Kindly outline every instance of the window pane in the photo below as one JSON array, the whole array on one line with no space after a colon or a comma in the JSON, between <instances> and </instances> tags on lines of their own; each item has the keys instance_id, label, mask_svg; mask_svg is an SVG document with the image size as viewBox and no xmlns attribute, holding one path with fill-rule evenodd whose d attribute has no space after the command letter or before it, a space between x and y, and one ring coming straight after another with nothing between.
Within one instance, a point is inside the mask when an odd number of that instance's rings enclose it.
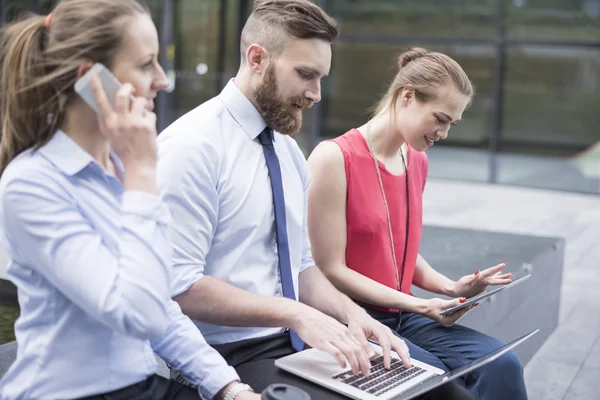
<instances>
[{"instance_id":1,"label":"window pane","mask_svg":"<svg viewBox=\"0 0 600 400\"><path fill-rule=\"evenodd\" d=\"M219 90L219 72L217 68L219 57L219 39L220 1L216 0L180 0L174 2L174 16L173 27L174 31L176 76L175 87L175 98L176 111L172 117L176 118L217 94Z\"/></svg>"},{"instance_id":2,"label":"window pane","mask_svg":"<svg viewBox=\"0 0 600 400\"><path fill-rule=\"evenodd\" d=\"M150 11L153 21L157 27L157 28L160 26L160 22L162 9L162 5L160 0L146 0L145 3L148 7Z\"/></svg>"},{"instance_id":3,"label":"window pane","mask_svg":"<svg viewBox=\"0 0 600 400\"><path fill-rule=\"evenodd\" d=\"M315 116L318 111L319 105L313 105L312 109L308 109L303 112L303 120L301 130L297 133L291 137L296 140L298 144L305 156L308 156L312 150L311 146L314 146L314 143L312 143L311 136L314 132L318 131L318 127L314 127L314 123L318 123Z\"/></svg>"},{"instance_id":4,"label":"window pane","mask_svg":"<svg viewBox=\"0 0 600 400\"><path fill-rule=\"evenodd\" d=\"M510 46L507 51L506 74L504 86L504 107L502 143L508 146L512 143L531 143L540 148L545 147L581 149L591 145L599 138L600 114L597 109L600 102L600 49L589 48L545 46Z\"/></svg>"},{"instance_id":5,"label":"window pane","mask_svg":"<svg viewBox=\"0 0 600 400\"><path fill-rule=\"evenodd\" d=\"M321 129L321 136L332 137L338 136L350 129L362 125L369 117L369 110L382 96L396 73L396 58L405 48L393 45L337 42L333 47L332 74L323 82L323 117ZM429 51L440 51L454 58L462 65L474 84L477 93L472 106L464 113L462 122L451 130L448 138L429 150L431 175L467 179L488 180L486 148L487 150L490 122L493 67L495 53L493 46L451 45L446 46L425 46ZM457 159L463 160L464 147L479 148L467 162L456 163Z\"/></svg>"},{"instance_id":6,"label":"window pane","mask_svg":"<svg viewBox=\"0 0 600 400\"><path fill-rule=\"evenodd\" d=\"M510 38L519 38L592 42L600 42L600 1L596 0L513 0L508 3L508 33Z\"/></svg>"},{"instance_id":7,"label":"window pane","mask_svg":"<svg viewBox=\"0 0 600 400\"><path fill-rule=\"evenodd\" d=\"M38 2L38 9L39 13L43 15L51 12L57 4L58 0L42 0Z\"/></svg>"},{"instance_id":8,"label":"window pane","mask_svg":"<svg viewBox=\"0 0 600 400\"><path fill-rule=\"evenodd\" d=\"M406 0L402 1L394 0L332 0L327 2L327 11L340 23L342 35L368 34L447 37L476 36L491 37L496 35L497 27L498 0Z\"/></svg>"},{"instance_id":9,"label":"window pane","mask_svg":"<svg viewBox=\"0 0 600 400\"><path fill-rule=\"evenodd\" d=\"M599 193L600 153L598 127L600 123L598 108L600 101L600 49L593 48L530 46L515 46L508 49L506 69L503 128L500 144L503 153L499 176L501 182L548 188ZM527 158L519 154L526 153Z\"/></svg>"},{"instance_id":10,"label":"window pane","mask_svg":"<svg viewBox=\"0 0 600 400\"><path fill-rule=\"evenodd\" d=\"M399 54L408 48L393 45L337 42L333 47L332 70L329 77L325 79L323 86L324 94L323 106L324 112L324 123L321 134L325 136L336 136L351 128L363 123L368 116L370 108L381 98L397 71L396 59ZM474 146L487 146L491 106L491 97L494 50L492 46L449 45L447 46L423 46L431 51L440 51L452 57L461 64L473 82L477 93L472 106L464 113L463 120L457 127L453 127L445 143L466 144Z\"/></svg>"},{"instance_id":11,"label":"window pane","mask_svg":"<svg viewBox=\"0 0 600 400\"><path fill-rule=\"evenodd\" d=\"M170 50L174 56L175 74L175 86L174 93L169 96L169 104L171 108L170 119L173 120L218 94L223 84L234 75L239 66L238 29L238 22L240 10L240 0L175 0L173 4L174 8L173 33L173 46Z\"/></svg>"},{"instance_id":12,"label":"window pane","mask_svg":"<svg viewBox=\"0 0 600 400\"><path fill-rule=\"evenodd\" d=\"M28 0L4 0L2 3L3 8L2 11L2 21L6 23L18 19L24 12L29 11L35 11L29 7L30 5Z\"/></svg>"}]
</instances>

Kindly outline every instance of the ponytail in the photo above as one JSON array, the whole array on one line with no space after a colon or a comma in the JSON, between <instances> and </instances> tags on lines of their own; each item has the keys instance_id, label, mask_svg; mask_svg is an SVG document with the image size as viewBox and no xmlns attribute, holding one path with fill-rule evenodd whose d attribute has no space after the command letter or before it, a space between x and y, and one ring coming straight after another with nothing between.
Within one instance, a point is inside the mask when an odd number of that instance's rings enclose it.
<instances>
[{"instance_id":1,"label":"ponytail","mask_svg":"<svg viewBox=\"0 0 600 400\"><path fill-rule=\"evenodd\" d=\"M14 158L29 148L38 149L47 143L62 123L67 105L74 93L74 85L77 79L77 72L82 63L99 62L109 67L119 47L130 17L140 13L149 15L149 10L136 0L60 0L52 12L52 17L30 14L23 19L5 26L0 33L0 120L2 124L2 134L0 154L0 175Z\"/></svg>"},{"instance_id":2,"label":"ponytail","mask_svg":"<svg viewBox=\"0 0 600 400\"><path fill-rule=\"evenodd\" d=\"M415 97L422 102L428 102L437 98L443 88L452 87L470 99L474 96L474 89L467 75L459 64L447 55L437 52L429 52L422 48L413 48L399 55L397 63L398 71L387 92L375 107L373 117L389 109L395 119L395 108L404 88L410 85L415 91Z\"/></svg>"},{"instance_id":3,"label":"ponytail","mask_svg":"<svg viewBox=\"0 0 600 400\"><path fill-rule=\"evenodd\" d=\"M2 33L0 44L1 81L0 86L0 119L2 123L2 134L0 156L0 176L8 163L25 150L31 147L39 147L48 142L57 125L60 112L60 99L53 87L51 80L47 79L47 66L44 61L44 54L48 39L44 16L34 15L6 27Z\"/></svg>"}]
</instances>

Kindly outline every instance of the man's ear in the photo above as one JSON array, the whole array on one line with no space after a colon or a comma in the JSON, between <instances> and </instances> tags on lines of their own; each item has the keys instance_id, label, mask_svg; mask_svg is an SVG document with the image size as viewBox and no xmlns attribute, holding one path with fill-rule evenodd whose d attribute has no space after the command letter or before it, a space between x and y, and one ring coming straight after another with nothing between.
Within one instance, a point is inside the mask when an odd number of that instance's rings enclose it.
<instances>
[{"instance_id":1,"label":"man's ear","mask_svg":"<svg viewBox=\"0 0 600 400\"><path fill-rule=\"evenodd\" d=\"M92 68L93 64L94 63L88 62L83 62L79 67L77 73L77 77L78 79L82 77L88 70Z\"/></svg>"},{"instance_id":2,"label":"man's ear","mask_svg":"<svg viewBox=\"0 0 600 400\"><path fill-rule=\"evenodd\" d=\"M257 44L253 44L248 47L246 54L246 58L248 67L255 73L260 75L268 64L268 52L264 47Z\"/></svg>"}]
</instances>

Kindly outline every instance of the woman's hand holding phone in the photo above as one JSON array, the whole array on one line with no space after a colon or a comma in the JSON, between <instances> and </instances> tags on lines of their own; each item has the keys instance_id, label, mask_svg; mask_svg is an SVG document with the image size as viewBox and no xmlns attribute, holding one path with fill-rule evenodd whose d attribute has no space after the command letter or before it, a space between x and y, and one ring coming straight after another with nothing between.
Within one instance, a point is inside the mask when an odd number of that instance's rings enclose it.
<instances>
[{"instance_id":1,"label":"woman's hand holding phone","mask_svg":"<svg viewBox=\"0 0 600 400\"><path fill-rule=\"evenodd\" d=\"M133 97L134 89L131 84L125 83L118 89L113 107L109 101L98 77L94 75L90 79L95 98L99 108L98 120L101 133L107 138L112 149L123 162L125 169L124 185L126 190L140 190L157 194L155 177L156 173L157 149L156 140L157 135L156 126L156 115L145 109L146 99L139 97Z\"/></svg>"}]
</instances>

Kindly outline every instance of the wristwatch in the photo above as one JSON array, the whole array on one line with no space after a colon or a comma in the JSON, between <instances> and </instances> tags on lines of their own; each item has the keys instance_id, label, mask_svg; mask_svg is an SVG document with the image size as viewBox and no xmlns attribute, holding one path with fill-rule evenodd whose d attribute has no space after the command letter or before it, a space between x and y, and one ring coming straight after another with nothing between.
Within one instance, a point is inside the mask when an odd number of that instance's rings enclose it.
<instances>
[{"instance_id":1,"label":"wristwatch","mask_svg":"<svg viewBox=\"0 0 600 400\"><path fill-rule=\"evenodd\" d=\"M243 391L247 391L254 392L254 391L249 385L242 383L237 383L231 387L224 397L223 400L235 400L235 399L239 393Z\"/></svg>"}]
</instances>

